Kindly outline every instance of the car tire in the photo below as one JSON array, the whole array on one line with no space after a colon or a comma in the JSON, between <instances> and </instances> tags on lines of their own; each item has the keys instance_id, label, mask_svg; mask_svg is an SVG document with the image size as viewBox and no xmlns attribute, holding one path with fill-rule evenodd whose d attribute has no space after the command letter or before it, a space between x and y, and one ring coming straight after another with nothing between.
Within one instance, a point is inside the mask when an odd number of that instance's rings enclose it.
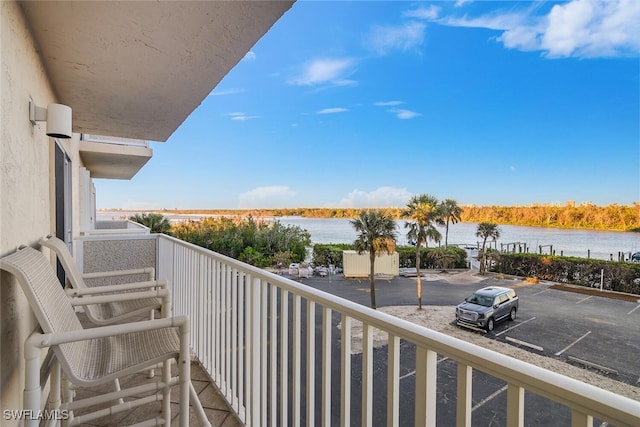
<instances>
[{"instance_id":1,"label":"car tire","mask_svg":"<svg viewBox=\"0 0 640 427\"><path fill-rule=\"evenodd\" d=\"M493 331L495 326L495 322L493 317L490 317L487 322L486 329L489 332Z\"/></svg>"},{"instance_id":2,"label":"car tire","mask_svg":"<svg viewBox=\"0 0 640 427\"><path fill-rule=\"evenodd\" d=\"M511 321L515 321L515 320L517 316L517 311L515 307L511 309L509 318L510 318Z\"/></svg>"}]
</instances>

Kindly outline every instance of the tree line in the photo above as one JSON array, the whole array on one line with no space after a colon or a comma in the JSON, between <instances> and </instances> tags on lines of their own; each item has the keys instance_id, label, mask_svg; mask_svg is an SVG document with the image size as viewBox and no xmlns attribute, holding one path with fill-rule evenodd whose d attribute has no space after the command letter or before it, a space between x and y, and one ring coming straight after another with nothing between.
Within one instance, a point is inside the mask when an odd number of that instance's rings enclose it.
<instances>
[{"instance_id":1,"label":"tree line","mask_svg":"<svg viewBox=\"0 0 640 427\"><path fill-rule=\"evenodd\" d=\"M550 204L538 204L523 206L486 206L460 205L460 221L476 223L487 222L499 224L550 227L570 229L585 229L640 232L640 201L629 205L612 204L604 206L595 205L591 203L579 204L568 202L564 205ZM185 213L233 217L234 216L244 217L251 216L255 218L265 217L296 216L311 218L356 218L363 208L282 208L278 209L229 210L162 210L157 212L164 214L180 214ZM402 219L403 207L389 207L387 208L373 208L368 210L382 212L395 219Z\"/></svg>"}]
</instances>

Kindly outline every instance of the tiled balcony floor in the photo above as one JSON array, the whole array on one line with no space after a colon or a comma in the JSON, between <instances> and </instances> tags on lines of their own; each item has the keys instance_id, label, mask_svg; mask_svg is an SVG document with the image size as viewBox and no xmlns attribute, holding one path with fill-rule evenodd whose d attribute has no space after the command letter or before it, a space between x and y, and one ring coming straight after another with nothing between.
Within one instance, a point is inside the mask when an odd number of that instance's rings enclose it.
<instances>
[{"instance_id":1,"label":"tiled balcony floor","mask_svg":"<svg viewBox=\"0 0 640 427\"><path fill-rule=\"evenodd\" d=\"M197 361L191 361L191 380L208 419L213 427L238 427L243 425L236 417L235 413L230 409L225 400L219 393L217 388L210 380L208 375ZM111 415L83 424L87 426L120 426L134 424L161 415L161 402L155 402L112 415ZM102 393L114 390L114 384L107 384L100 387L78 390L76 395L75 400L98 395ZM171 393L171 426L178 426L179 414L179 396L178 387L174 386ZM147 373L140 373L124 378L121 382L121 388L127 388L145 383L149 381ZM191 407L190 416L190 426L200 426L194 410ZM85 327L92 327L84 315L80 313L79 317ZM160 376L161 370L156 368L155 374ZM81 415L83 411L77 411L76 415ZM174 362L171 367L177 368Z\"/></svg>"}]
</instances>

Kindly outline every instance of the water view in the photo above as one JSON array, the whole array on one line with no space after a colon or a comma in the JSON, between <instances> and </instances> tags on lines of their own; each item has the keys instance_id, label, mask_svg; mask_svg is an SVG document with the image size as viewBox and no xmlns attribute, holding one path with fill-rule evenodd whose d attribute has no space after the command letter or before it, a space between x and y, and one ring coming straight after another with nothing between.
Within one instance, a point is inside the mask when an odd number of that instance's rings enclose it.
<instances>
[{"instance_id":1,"label":"water view","mask_svg":"<svg viewBox=\"0 0 640 427\"><path fill-rule=\"evenodd\" d=\"M596 259L609 259L612 255L616 261L618 252L624 252L627 259L630 253L640 251L640 234L629 232L597 231L587 230L574 230L551 228L499 225L501 236L492 246L498 249L507 249L507 244L517 244L516 248L526 246L529 252L539 253L541 245L543 253L548 253L552 250L558 255L585 257L589 256ZM298 226L309 231L313 243L351 243L356 239L356 234L348 219L288 217L277 218L282 224ZM475 236L477 223L458 223L449 225L449 244L476 246L480 240ZM408 245L404 220L396 220L398 235L398 245ZM443 244L445 231L443 227L437 227L443 237ZM437 245L430 241L429 246Z\"/></svg>"},{"instance_id":2,"label":"water view","mask_svg":"<svg viewBox=\"0 0 640 427\"><path fill-rule=\"evenodd\" d=\"M623 252L627 259L630 254L640 251L640 234L631 232L581 230L505 225L498 225L502 236L495 242L491 242L491 246L500 249L512 249L514 244L517 248L524 248L531 253L549 253L553 250L556 255L572 256L599 259L618 259L618 252ZM357 238L349 219L329 218L312 218L288 216L289 217L268 218L268 220L277 220L286 225L298 226L310 232L312 243L351 243ZM477 223L458 223L450 225L448 243L465 246L476 246L480 240L475 236ZM398 245L408 245L404 220L397 220ZM189 215L185 214L175 215L167 214L166 217L173 222L191 219L198 220L203 215ZM118 212L98 212L98 220L118 219L122 213ZM445 232L444 227L437 227L444 238ZM434 242L429 242L429 246L436 246Z\"/></svg>"}]
</instances>

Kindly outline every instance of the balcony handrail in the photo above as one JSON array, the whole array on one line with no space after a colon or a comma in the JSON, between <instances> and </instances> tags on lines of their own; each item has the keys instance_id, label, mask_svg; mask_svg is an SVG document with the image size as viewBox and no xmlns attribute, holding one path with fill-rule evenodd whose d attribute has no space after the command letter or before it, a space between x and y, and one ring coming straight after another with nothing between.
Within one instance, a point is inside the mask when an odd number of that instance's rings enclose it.
<instances>
[{"instance_id":1,"label":"balcony handrail","mask_svg":"<svg viewBox=\"0 0 640 427\"><path fill-rule=\"evenodd\" d=\"M415 424L434 426L437 401L437 354L457 362L456 426L471 426L473 370L477 370L507 383L506 425L523 427L525 391L529 391L571 409L571 426L591 427L595 418L620 426L640 426L640 402L473 344L369 308L173 237L158 235L84 236L78 241L155 239L157 279L169 280L174 298L174 315L189 314L192 324L192 349L231 407L246 425L286 425L289 413L294 426L300 423L303 403L307 414L318 414L325 426L333 424L339 411L341 425L351 425L351 320L363 321L362 380L361 406L364 425L371 425L373 387L371 327L389 333L387 368L387 425L397 425L399 417L400 339L415 344ZM339 356L332 352L333 313L340 315L342 320ZM331 363L337 363L340 373L339 385L331 375ZM306 340L302 328L304 315L300 308L306 309ZM332 397L337 393L340 397L340 405L332 407ZM317 374L322 396L315 397ZM317 314L322 314L320 330L316 330ZM306 356L306 378L300 369ZM321 341L321 348L316 349L314 335Z\"/></svg>"},{"instance_id":2,"label":"balcony handrail","mask_svg":"<svg viewBox=\"0 0 640 427\"><path fill-rule=\"evenodd\" d=\"M562 404L580 413L604 419L617 425L640 425L640 402L628 398L560 374L496 352L424 327L310 287L190 243L165 235L158 235L161 239L183 247L203 256L219 261L262 281L305 299L311 301L420 346L503 380L509 384L528 390Z\"/></svg>"}]
</instances>

